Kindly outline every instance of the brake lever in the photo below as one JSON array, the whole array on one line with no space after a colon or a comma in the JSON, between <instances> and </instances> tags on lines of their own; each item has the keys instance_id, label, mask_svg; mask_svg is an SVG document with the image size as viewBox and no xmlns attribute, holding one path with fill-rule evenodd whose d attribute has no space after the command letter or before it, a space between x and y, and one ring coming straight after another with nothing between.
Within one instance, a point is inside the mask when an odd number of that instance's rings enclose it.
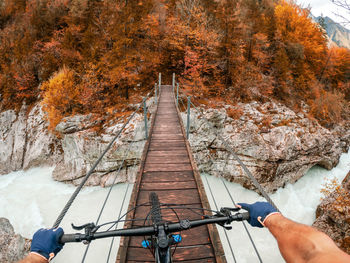
<instances>
[{"instance_id":1,"label":"brake lever","mask_svg":"<svg viewBox=\"0 0 350 263\"><path fill-rule=\"evenodd\" d=\"M231 217L232 216L231 212L236 212L240 210L241 209L237 207L231 208L233 207L223 207L221 208L219 213L216 213L216 215ZM220 223L218 224L227 230L232 230L232 226L228 225L225 224L227 223Z\"/></svg>"},{"instance_id":2,"label":"brake lever","mask_svg":"<svg viewBox=\"0 0 350 263\"><path fill-rule=\"evenodd\" d=\"M93 234L97 231L99 227L98 227L93 223L88 223L80 226L76 226L72 223L71 225L74 230L80 230L84 229L86 237L86 240L83 241L84 244L86 244L90 243L91 240L93 240Z\"/></svg>"},{"instance_id":3,"label":"brake lever","mask_svg":"<svg viewBox=\"0 0 350 263\"><path fill-rule=\"evenodd\" d=\"M241 209L238 207L233 207L235 208L229 207L222 207L220 210L220 212L224 213L228 211L233 212L237 212Z\"/></svg>"}]
</instances>

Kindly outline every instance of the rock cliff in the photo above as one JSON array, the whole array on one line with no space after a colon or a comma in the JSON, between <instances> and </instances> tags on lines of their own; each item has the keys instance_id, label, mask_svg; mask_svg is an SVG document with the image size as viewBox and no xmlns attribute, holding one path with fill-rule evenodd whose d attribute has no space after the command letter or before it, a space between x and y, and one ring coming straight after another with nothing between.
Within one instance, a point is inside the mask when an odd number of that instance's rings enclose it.
<instances>
[{"instance_id":1,"label":"rock cliff","mask_svg":"<svg viewBox=\"0 0 350 263\"><path fill-rule=\"evenodd\" d=\"M314 165L319 165L327 169L334 167L338 162L340 155L348 149L350 141L350 127L344 124L330 130L321 126L314 120L307 118L307 107L298 114L283 105L271 102L263 103L253 102L248 104L239 104L235 107L227 106L219 110L215 109L200 109L204 112L200 115L196 109L191 109L191 120L190 139L191 147L200 170L217 176L221 176L231 181L239 183L248 188L255 189L239 165L228 152L216 134L221 134L229 143L232 148L266 190L270 192L284 186L286 182L294 182L300 178ZM183 112L182 118L186 124L186 116ZM209 123L204 119L208 119Z\"/></svg>"},{"instance_id":2,"label":"rock cliff","mask_svg":"<svg viewBox=\"0 0 350 263\"><path fill-rule=\"evenodd\" d=\"M39 103L29 111L25 104L17 114L13 109L0 113L0 174L6 174L13 171L46 165L55 166L53 176L55 180L78 184L112 139L123 125L124 119L112 121L104 125L102 133L97 133L93 127L97 124L92 115L77 115L63 119L56 127L56 135L47 131L48 124ZM132 120L110 150L102 160L88 181L86 185L99 185L106 186L112 184L115 174L119 173L116 182L132 182L136 174L144 143L144 123L142 114L136 114ZM123 168L118 172L118 168L125 158ZM152 111L153 100L147 101Z\"/></svg>"},{"instance_id":3,"label":"rock cliff","mask_svg":"<svg viewBox=\"0 0 350 263\"><path fill-rule=\"evenodd\" d=\"M15 262L25 257L25 255L29 252L30 248L30 241L24 238L20 234L15 234L13 226L10 223L8 219L4 218L0 218L0 262L4 263L8 263Z\"/></svg>"},{"instance_id":4,"label":"rock cliff","mask_svg":"<svg viewBox=\"0 0 350 263\"><path fill-rule=\"evenodd\" d=\"M317 208L316 213L316 219L313 226L324 232L334 240L338 246L346 252L350 254L350 171L341 183L341 187L338 188L323 200Z\"/></svg>"},{"instance_id":5,"label":"rock cliff","mask_svg":"<svg viewBox=\"0 0 350 263\"><path fill-rule=\"evenodd\" d=\"M226 106L221 109L202 109L203 115L192 109L191 114L190 142L200 170L241 184L248 188L255 189L241 168L217 137L217 132L223 136L254 175L267 191L274 191L288 182L294 182L304 175L308 169L315 165L321 165L329 170L336 165L342 152L347 151L350 141L350 127L344 124L328 130L307 117L307 106L298 114L283 105L272 102L263 103L254 102L246 104L239 104L235 106ZM48 132L44 114L38 104L28 112L25 104L18 114L11 110L0 113L0 173L4 174L17 170L42 165L55 165L53 176L56 180L76 184L77 185L123 124L123 120L106 123L102 133L97 133L94 129L95 122L92 115L77 115L65 118L56 128L59 137ZM87 185L110 185L121 163L125 158L125 163L115 182L133 182L144 144L144 127L142 115L136 115L103 160L89 180ZM186 123L186 116L183 112L184 123ZM154 104L149 100L149 106ZM205 119L209 120L209 125Z\"/></svg>"}]
</instances>

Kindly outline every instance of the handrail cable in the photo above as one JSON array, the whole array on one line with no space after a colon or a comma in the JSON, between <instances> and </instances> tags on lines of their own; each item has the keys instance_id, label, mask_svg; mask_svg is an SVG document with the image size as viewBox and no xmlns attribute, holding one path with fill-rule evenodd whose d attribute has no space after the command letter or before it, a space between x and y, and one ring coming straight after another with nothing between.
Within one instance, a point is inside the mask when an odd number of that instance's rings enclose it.
<instances>
[{"instance_id":1,"label":"handrail cable","mask_svg":"<svg viewBox=\"0 0 350 263\"><path fill-rule=\"evenodd\" d=\"M258 258L261 263L263 262L259 253L256 246L254 241L253 240L252 236L251 236L249 231L244 221L241 221L251 242L256 253ZM231 200L234 205L236 205L236 204L231 194L228 189L226 184L223 178L221 178L221 180L224 185L227 192L228 193Z\"/></svg>"},{"instance_id":2,"label":"handrail cable","mask_svg":"<svg viewBox=\"0 0 350 263\"><path fill-rule=\"evenodd\" d=\"M128 191L130 184L127 184L127 188L124 195L122 203L118 216L118 218L120 218L122 211L124 207L124 205ZM111 253L112 248L114 243L115 237L113 237L111 241L109 250L108 255L106 262L107 263L109 262L109 260ZM114 228L117 229L119 221Z\"/></svg>"},{"instance_id":3,"label":"handrail cable","mask_svg":"<svg viewBox=\"0 0 350 263\"><path fill-rule=\"evenodd\" d=\"M259 253L257 249L254 241L244 221L242 221L242 223L249 238L260 262L263 262ZM224 179L222 178L220 178L221 182L224 184L226 191L228 194L233 204L236 206L236 204L231 194L228 189ZM214 163L214 161L213 157L210 152L208 152L208 156L209 156L211 162ZM205 172L203 168L201 168L202 172L206 173ZM227 159L226 160L227 162Z\"/></svg>"},{"instance_id":4,"label":"handrail cable","mask_svg":"<svg viewBox=\"0 0 350 263\"><path fill-rule=\"evenodd\" d=\"M125 157L124 159L118 169L118 170L115 175L114 179L110 188L107 194L103 204L101 208L97 219L95 225L98 225L100 218L104 210L106 204L109 198L111 192L114 187L117 176L119 173L125 162ZM86 248L82 259L82 263L84 262L88 251L91 243L89 243Z\"/></svg>"},{"instance_id":5,"label":"handrail cable","mask_svg":"<svg viewBox=\"0 0 350 263\"><path fill-rule=\"evenodd\" d=\"M227 230L225 228L224 230L225 236L227 241L229 245L230 251L234 260L234 262L237 262L234 254L232 246L227 234ZM215 209L218 210L218 207L212 191L211 187L208 182L207 177L205 177L209 190L215 206ZM183 106L185 106L183 102L182 101L181 99L180 102ZM181 120L182 122L182 117ZM181 118L181 115L180 116Z\"/></svg>"},{"instance_id":6,"label":"handrail cable","mask_svg":"<svg viewBox=\"0 0 350 263\"><path fill-rule=\"evenodd\" d=\"M259 253L257 249L254 241L244 221L242 221L242 223L249 238L255 251L258 258L260 262L263 262ZM225 187L226 190L233 204L236 205L236 204L231 194L228 189L224 179L222 178L220 178ZM210 159L211 162L214 163L214 159L211 153L208 150L208 155ZM202 172L205 172L203 168L201 168ZM227 163L227 160L229 156L227 156L226 161ZM208 184L208 181L206 177L207 182Z\"/></svg>"},{"instance_id":7,"label":"handrail cable","mask_svg":"<svg viewBox=\"0 0 350 263\"><path fill-rule=\"evenodd\" d=\"M234 260L234 262L237 262L232 248L231 243L227 234L227 231L224 227L224 230L225 236L228 242L230 250ZM210 185L206 176L205 175L206 182L210 192L212 198L215 206L215 209L218 210L218 206L215 199Z\"/></svg>"},{"instance_id":8,"label":"handrail cable","mask_svg":"<svg viewBox=\"0 0 350 263\"><path fill-rule=\"evenodd\" d=\"M230 146L226 139L223 138L221 134L218 133L212 123L205 117L204 116L203 112L201 112L191 101L192 106L197 110L197 112L201 114L206 123L210 125L213 130L218 138L221 140L225 147L240 165L251 180L256 188L257 188L266 200L280 212L278 208L259 183L246 166L241 160Z\"/></svg>"},{"instance_id":9,"label":"handrail cable","mask_svg":"<svg viewBox=\"0 0 350 263\"><path fill-rule=\"evenodd\" d=\"M97 160L87 173L82 181L76 189L72 195L59 215L56 220L53 226L53 228L57 228L60 224L65 215L79 193L86 182L94 171L97 166L116 140L120 135L124 129L135 115L144 103L142 101L137 108L130 116L128 119L121 128L113 139L109 143L104 151ZM145 99L147 99L152 92L150 92L146 95Z\"/></svg>"},{"instance_id":10,"label":"handrail cable","mask_svg":"<svg viewBox=\"0 0 350 263\"><path fill-rule=\"evenodd\" d=\"M107 202L110 196L112 189L114 188L116 179L124 164L126 164L126 156L127 158L128 154L126 154L116 173L115 174L112 184L107 194L103 204L101 208L97 219L95 225L98 225L99 221L101 217ZM90 243L89 243L86 248L82 259L82 263L85 262L85 259L90 246ZM133 143L129 143L129 145L126 151L126 153L129 153L131 148L131 144ZM134 166L135 164L135 159L134 161ZM124 196L124 198L126 194L125 192Z\"/></svg>"}]
</instances>

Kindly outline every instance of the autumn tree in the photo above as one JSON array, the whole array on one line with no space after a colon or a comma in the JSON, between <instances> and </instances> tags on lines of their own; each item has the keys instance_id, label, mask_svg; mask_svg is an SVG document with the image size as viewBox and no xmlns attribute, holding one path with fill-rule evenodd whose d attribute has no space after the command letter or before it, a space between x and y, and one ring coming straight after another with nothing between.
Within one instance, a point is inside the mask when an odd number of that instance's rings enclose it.
<instances>
[{"instance_id":1,"label":"autumn tree","mask_svg":"<svg viewBox=\"0 0 350 263\"><path fill-rule=\"evenodd\" d=\"M43 98L42 102L43 108L48 114L49 124L49 129L53 130L63 117L68 116L75 113L79 113L81 109L81 91L76 83L76 79L75 72L68 68L64 67L56 73L46 82L42 83L41 89L43 92Z\"/></svg>"}]
</instances>

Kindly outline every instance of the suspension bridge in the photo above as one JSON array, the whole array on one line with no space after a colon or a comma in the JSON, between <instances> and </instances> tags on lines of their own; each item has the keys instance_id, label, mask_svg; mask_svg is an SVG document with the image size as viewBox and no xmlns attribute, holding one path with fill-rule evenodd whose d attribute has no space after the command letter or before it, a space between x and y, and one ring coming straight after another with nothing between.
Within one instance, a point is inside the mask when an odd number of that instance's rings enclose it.
<instances>
[{"instance_id":1,"label":"suspension bridge","mask_svg":"<svg viewBox=\"0 0 350 263\"><path fill-rule=\"evenodd\" d=\"M69 208L84 185L99 163L115 142L133 117L143 105L144 111L146 144L143 150L140 167L132 192L124 228L130 228L143 226L144 222L136 219L149 217L150 207L148 197L150 192L157 192L161 203L171 204L182 208L199 209L205 214L211 215L210 207L197 166L194 160L188 140L190 123L190 110L191 104L197 111L201 111L188 99L187 125L183 124L179 108L179 86L175 87L175 78L173 74L173 85L161 85L161 75L159 75L159 84L154 86L156 110L152 116L148 130L147 105L146 101L150 94L146 96L134 112L130 116L86 175L69 200L52 227L58 227ZM173 257L174 262L227 262L219 234L215 225L207 225L181 233L183 240L176 248L176 252ZM145 237L124 237L121 239L116 262L154 262L154 256L140 245ZM183 218L196 220L199 216L188 209L180 209L175 213L169 208L162 210L163 220L173 222ZM256 187L269 202L274 205L272 201L231 148L226 140L218 134L217 136L241 166ZM242 223L253 245L256 254L260 262L263 262L244 222ZM113 186L109 190L96 222L98 224ZM114 262L110 257L114 239L112 238L107 262ZM229 243L231 257L237 262L232 248ZM85 261L89 245L87 245L82 261ZM208 183L207 182L212 197L215 203L215 199ZM124 159L118 170L120 171L125 161ZM225 229L225 238L230 243ZM126 191L124 196L123 203L125 202ZM214 209L218 210L216 202ZM230 195L233 205L234 201ZM227 188L223 179L223 184Z\"/></svg>"}]
</instances>

